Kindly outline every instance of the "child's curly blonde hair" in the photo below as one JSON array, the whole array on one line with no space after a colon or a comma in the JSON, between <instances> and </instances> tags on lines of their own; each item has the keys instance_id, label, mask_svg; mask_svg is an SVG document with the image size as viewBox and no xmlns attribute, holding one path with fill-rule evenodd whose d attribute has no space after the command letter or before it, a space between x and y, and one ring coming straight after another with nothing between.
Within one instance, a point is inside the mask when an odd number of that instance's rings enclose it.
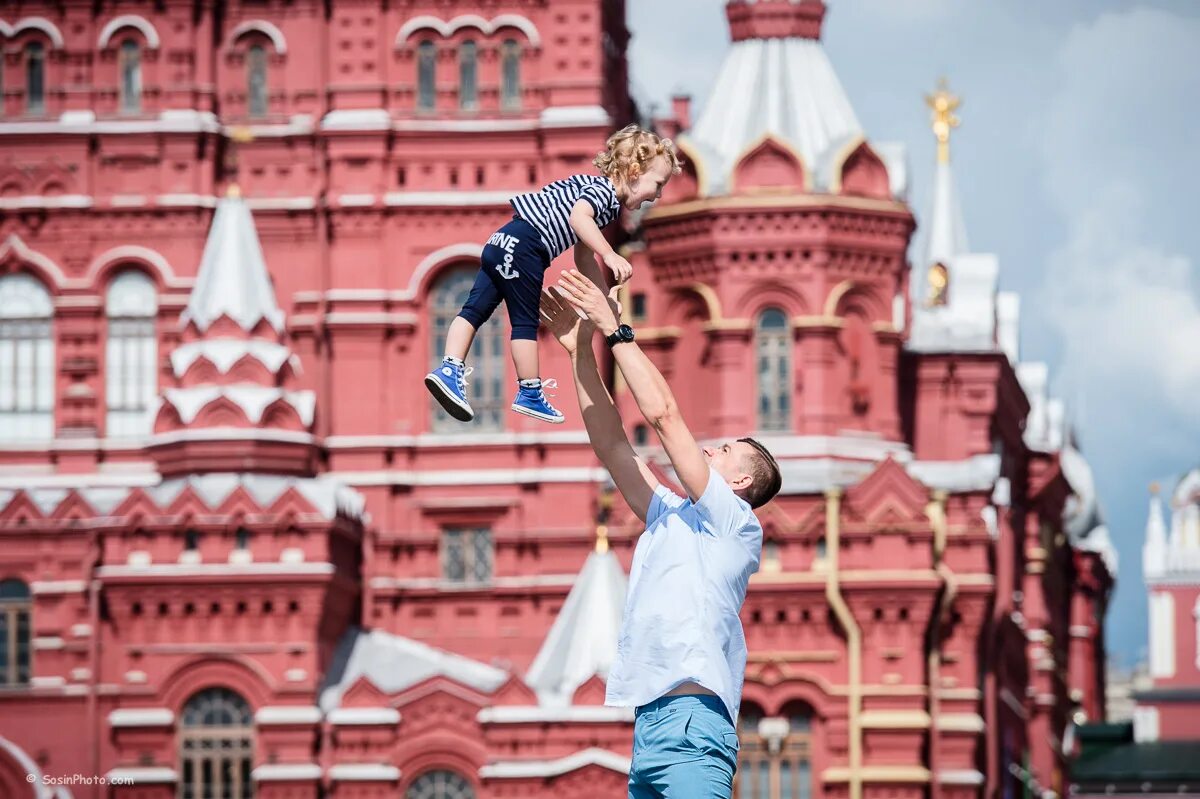
<instances>
[{"instance_id":1,"label":"child's curly blonde hair","mask_svg":"<svg viewBox=\"0 0 1200 799\"><path fill-rule=\"evenodd\" d=\"M650 163L658 156L665 156L670 164L672 176L681 173L680 157L671 139L662 137L635 124L630 124L608 138L605 150L597 155L593 163L604 175L618 185L626 185L646 171Z\"/></svg>"}]
</instances>

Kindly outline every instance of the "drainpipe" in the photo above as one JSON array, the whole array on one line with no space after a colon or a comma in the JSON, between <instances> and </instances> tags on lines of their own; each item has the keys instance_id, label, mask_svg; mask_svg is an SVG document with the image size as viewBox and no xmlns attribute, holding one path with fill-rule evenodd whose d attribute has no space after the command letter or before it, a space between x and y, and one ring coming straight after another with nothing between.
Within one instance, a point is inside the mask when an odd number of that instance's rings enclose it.
<instances>
[{"instance_id":1,"label":"drainpipe","mask_svg":"<svg viewBox=\"0 0 1200 799\"><path fill-rule=\"evenodd\" d=\"M928 660L929 686L929 710L931 720L929 758L930 771L932 776L931 797L937 799L941 794L938 776L940 705L938 694L940 683L940 632L948 615L957 591L954 573L943 563L947 534L946 508L947 492L940 490L933 493L933 501L926 506L926 514L934 531L934 567L944 584L931 624Z\"/></svg>"},{"instance_id":2,"label":"drainpipe","mask_svg":"<svg viewBox=\"0 0 1200 799\"><path fill-rule=\"evenodd\" d=\"M990 630L985 636L985 656L990 667L984 673L984 688L983 707L985 723L985 773L984 798L1001 796L1009 775L1000 773L1001 747L1002 749L999 693L1004 687L1000 681L999 663L1006 655L997 648L996 636L1006 610L1013 607L1012 586L1024 552L1024 517L1019 519L1020 524L1014 527L1012 508L997 508L997 528L1000 532L995 548L996 556L996 589L993 596L993 605L987 619ZM998 543L1003 540L1005 529L1018 539L1019 559L1010 559L1007 553L1012 551Z\"/></svg>"},{"instance_id":3,"label":"drainpipe","mask_svg":"<svg viewBox=\"0 0 1200 799\"><path fill-rule=\"evenodd\" d=\"M862 739L860 719L861 703L861 632L841 592L839 581L840 502L842 493L840 488L832 488L825 491L826 505L826 557L828 564L826 588L826 599L846 632L849 659L848 668L849 775L849 799L862 799Z\"/></svg>"}]
</instances>

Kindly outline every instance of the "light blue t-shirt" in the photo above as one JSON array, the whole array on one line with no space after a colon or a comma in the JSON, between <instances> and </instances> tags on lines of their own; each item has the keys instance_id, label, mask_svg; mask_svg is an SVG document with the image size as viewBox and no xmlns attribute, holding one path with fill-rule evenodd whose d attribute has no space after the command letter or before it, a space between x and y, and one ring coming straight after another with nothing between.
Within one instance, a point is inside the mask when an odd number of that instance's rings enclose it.
<instances>
[{"instance_id":1,"label":"light blue t-shirt","mask_svg":"<svg viewBox=\"0 0 1200 799\"><path fill-rule=\"evenodd\" d=\"M710 470L709 482L702 496L695 503L659 485L648 508L645 532L640 536L634 553L616 657L607 680L606 705L632 707L648 704L684 682L692 681L718 694L736 724L741 699L747 651L739 614L746 596L749 578L760 566L763 530L748 503L738 497L717 472Z\"/></svg>"}]
</instances>

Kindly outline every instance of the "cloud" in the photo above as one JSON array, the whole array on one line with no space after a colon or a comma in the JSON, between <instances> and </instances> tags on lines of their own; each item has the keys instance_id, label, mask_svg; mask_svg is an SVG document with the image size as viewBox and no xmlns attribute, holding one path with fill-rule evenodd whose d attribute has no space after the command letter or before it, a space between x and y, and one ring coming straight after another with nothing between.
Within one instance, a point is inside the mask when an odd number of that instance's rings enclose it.
<instances>
[{"instance_id":1,"label":"cloud","mask_svg":"<svg viewBox=\"0 0 1200 799\"><path fill-rule=\"evenodd\" d=\"M1164 402L1183 422L1200 431L1200 306L1193 290L1193 261L1143 240L1128 228L1128 218L1145 205L1137 188L1115 182L1102 187L1096 197L1071 220L1068 243L1050 256L1045 295L1038 300L1065 341L1060 380L1089 397L1089 407L1103 416L1089 420L1098 423L1142 418L1150 408Z\"/></svg>"},{"instance_id":2,"label":"cloud","mask_svg":"<svg viewBox=\"0 0 1200 799\"><path fill-rule=\"evenodd\" d=\"M628 25L633 34L629 54L633 95L644 106L642 111L649 114L651 105L657 105L660 113L666 113L669 94L679 91L692 95L697 104L702 104L715 80L728 46L728 34L723 0L689 0L685 3L656 0L635 0L628 7Z\"/></svg>"},{"instance_id":3,"label":"cloud","mask_svg":"<svg viewBox=\"0 0 1200 799\"><path fill-rule=\"evenodd\" d=\"M1119 14L1107 14L1072 31L1061 47L1055 73L1047 75L1046 85L1055 87L1048 117L1039 131L1047 194L1065 222L1065 242L1048 257L1043 293L1030 299L1035 308L1064 341L1060 378L1069 393L1088 397L1090 423L1130 421L1158 406L1192 430L1200 431L1200 299L1197 294L1194 229L1166 198L1189 196L1193 188L1183 185L1200 173L1200 158L1188 140L1194 127L1194 112L1173 99L1200 96L1200 66L1194 57L1194 43L1200 39L1200 20L1182 18L1165 11L1137 9Z\"/></svg>"}]
</instances>

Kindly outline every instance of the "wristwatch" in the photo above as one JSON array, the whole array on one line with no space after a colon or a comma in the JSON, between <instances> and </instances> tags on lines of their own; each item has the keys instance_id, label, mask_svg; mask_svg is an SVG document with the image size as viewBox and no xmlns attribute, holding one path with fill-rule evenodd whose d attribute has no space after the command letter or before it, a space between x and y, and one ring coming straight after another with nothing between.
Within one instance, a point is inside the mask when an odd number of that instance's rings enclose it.
<instances>
[{"instance_id":1,"label":"wristwatch","mask_svg":"<svg viewBox=\"0 0 1200 799\"><path fill-rule=\"evenodd\" d=\"M635 339L635 333L632 327L626 324L621 324L614 332L605 337L606 344L611 348L618 344L622 343L633 342Z\"/></svg>"}]
</instances>

